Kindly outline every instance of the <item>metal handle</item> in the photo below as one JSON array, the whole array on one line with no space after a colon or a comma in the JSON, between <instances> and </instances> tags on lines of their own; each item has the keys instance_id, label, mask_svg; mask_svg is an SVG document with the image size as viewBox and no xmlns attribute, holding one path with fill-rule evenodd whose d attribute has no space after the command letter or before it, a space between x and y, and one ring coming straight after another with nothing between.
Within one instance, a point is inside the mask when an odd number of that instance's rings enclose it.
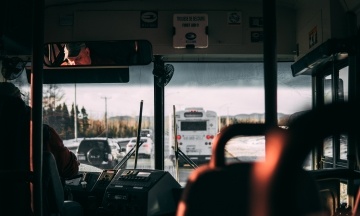
<instances>
[{"instance_id":1,"label":"metal handle","mask_svg":"<svg viewBox=\"0 0 360 216\"><path fill-rule=\"evenodd\" d=\"M240 124L235 124L227 126L227 127L220 131L214 139L213 141L212 148L212 156L210 160L210 166L215 167L224 167L225 165L225 146L228 141L232 138L236 136L244 135L251 136L261 135L265 135L266 129L265 124L242 124L238 123Z\"/></svg>"}]
</instances>

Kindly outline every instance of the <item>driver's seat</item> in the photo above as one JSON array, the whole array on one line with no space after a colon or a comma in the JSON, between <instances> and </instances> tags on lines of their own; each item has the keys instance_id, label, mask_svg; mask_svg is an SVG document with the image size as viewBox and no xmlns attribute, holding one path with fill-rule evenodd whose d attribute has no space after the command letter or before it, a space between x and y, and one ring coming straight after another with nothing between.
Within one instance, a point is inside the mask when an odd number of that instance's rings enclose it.
<instances>
[{"instance_id":1,"label":"driver's seat","mask_svg":"<svg viewBox=\"0 0 360 216\"><path fill-rule=\"evenodd\" d=\"M57 167L55 159L52 153L48 152L44 152L43 155L43 212L45 216L83 216L83 210L82 206L78 203L74 201L68 200L64 200L64 192L62 183L59 176Z\"/></svg>"}]
</instances>

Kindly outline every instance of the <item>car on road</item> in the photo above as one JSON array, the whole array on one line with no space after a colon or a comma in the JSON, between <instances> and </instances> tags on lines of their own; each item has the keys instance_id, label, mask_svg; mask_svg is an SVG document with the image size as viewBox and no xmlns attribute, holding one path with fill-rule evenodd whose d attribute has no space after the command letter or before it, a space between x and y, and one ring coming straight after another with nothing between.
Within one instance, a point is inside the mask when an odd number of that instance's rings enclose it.
<instances>
[{"instance_id":1,"label":"car on road","mask_svg":"<svg viewBox=\"0 0 360 216\"><path fill-rule=\"evenodd\" d=\"M131 138L124 138L126 139L117 140L116 142L120 148L121 150L121 152L126 152L126 145L129 143L130 139Z\"/></svg>"},{"instance_id":2,"label":"car on road","mask_svg":"<svg viewBox=\"0 0 360 216\"><path fill-rule=\"evenodd\" d=\"M109 139L105 138L84 138L80 143L77 149L76 154L78 161L83 164L93 165L93 166L104 169L111 169L123 158L123 154L118 144Z\"/></svg>"},{"instance_id":3,"label":"car on road","mask_svg":"<svg viewBox=\"0 0 360 216\"><path fill-rule=\"evenodd\" d=\"M141 129L140 133L140 137L148 137L152 139L153 137L153 133L151 129Z\"/></svg>"},{"instance_id":4,"label":"car on road","mask_svg":"<svg viewBox=\"0 0 360 216\"><path fill-rule=\"evenodd\" d=\"M153 142L151 138L147 137L141 137L139 141L141 142L138 144L142 143L139 148L138 151L138 155L140 156L144 156L150 158L151 155L153 151ZM132 137L126 146L126 154L135 146L137 141L137 137Z\"/></svg>"}]
</instances>

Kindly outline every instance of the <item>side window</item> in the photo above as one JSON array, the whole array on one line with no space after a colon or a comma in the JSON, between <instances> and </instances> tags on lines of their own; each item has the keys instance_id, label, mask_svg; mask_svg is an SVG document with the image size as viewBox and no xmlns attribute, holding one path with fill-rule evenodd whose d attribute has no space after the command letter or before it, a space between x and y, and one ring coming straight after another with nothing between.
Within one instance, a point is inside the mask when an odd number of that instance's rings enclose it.
<instances>
[{"instance_id":1,"label":"side window","mask_svg":"<svg viewBox=\"0 0 360 216\"><path fill-rule=\"evenodd\" d=\"M343 68L339 71L339 78L341 81L341 87L339 84L339 91L340 89L339 95L339 99L345 101L345 102L348 101L349 84L348 81L349 72L349 68L348 66ZM342 134L340 138L340 159L343 160L347 160L347 154L348 142L348 138L346 134Z\"/></svg>"},{"instance_id":2,"label":"side window","mask_svg":"<svg viewBox=\"0 0 360 216\"><path fill-rule=\"evenodd\" d=\"M325 76L323 80L323 94L324 96L323 101L325 105L328 104L338 102L348 101L348 95L349 89L348 84L348 77L349 73L348 66L341 68L334 72L330 75ZM323 146L324 168L337 166L339 162L343 164L347 162L348 138L346 134L340 134L342 135L331 136L324 139ZM335 78L338 81L334 81ZM337 82L337 86L335 85ZM331 116L328 117L331 118Z\"/></svg>"},{"instance_id":3,"label":"side window","mask_svg":"<svg viewBox=\"0 0 360 216\"><path fill-rule=\"evenodd\" d=\"M324 104L329 104L333 102L332 87L332 77L333 76L329 75L325 77L323 81L324 91Z\"/></svg>"}]
</instances>

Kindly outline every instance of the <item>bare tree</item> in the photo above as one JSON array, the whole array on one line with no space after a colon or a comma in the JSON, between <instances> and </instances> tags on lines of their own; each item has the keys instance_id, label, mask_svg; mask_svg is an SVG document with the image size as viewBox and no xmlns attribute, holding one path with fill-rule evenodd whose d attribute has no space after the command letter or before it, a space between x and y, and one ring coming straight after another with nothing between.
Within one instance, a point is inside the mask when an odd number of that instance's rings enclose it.
<instances>
[{"instance_id":1,"label":"bare tree","mask_svg":"<svg viewBox=\"0 0 360 216\"><path fill-rule=\"evenodd\" d=\"M43 106L45 110L51 109L53 111L57 106L57 104L61 102L64 96L64 92L63 91L58 85L54 84L48 84L50 85L45 85L43 91Z\"/></svg>"}]
</instances>

